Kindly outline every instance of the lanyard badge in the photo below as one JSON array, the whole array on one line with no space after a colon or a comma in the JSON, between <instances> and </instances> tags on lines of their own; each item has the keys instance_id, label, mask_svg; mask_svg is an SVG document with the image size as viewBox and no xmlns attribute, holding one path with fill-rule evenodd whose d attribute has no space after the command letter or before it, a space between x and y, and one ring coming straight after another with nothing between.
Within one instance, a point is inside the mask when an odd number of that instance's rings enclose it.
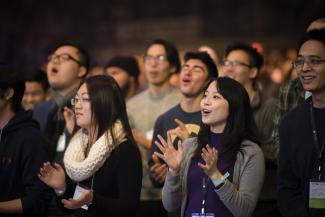
<instances>
[{"instance_id":1,"label":"lanyard badge","mask_svg":"<svg viewBox=\"0 0 325 217\"><path fill-rule=\"evenodd\" d=\"M324 144L320 147L317 133L314 114L313 109L312 102L311 100L310 107L310 117L312 129L314 144L318 153L318 160L317 164L318 166L317 170L318 174L318 179L316 180L310 180L309 185L309 208L325 209L325 180L322 180L322 165L324 150Z\"/></svg>"}]
</instances>

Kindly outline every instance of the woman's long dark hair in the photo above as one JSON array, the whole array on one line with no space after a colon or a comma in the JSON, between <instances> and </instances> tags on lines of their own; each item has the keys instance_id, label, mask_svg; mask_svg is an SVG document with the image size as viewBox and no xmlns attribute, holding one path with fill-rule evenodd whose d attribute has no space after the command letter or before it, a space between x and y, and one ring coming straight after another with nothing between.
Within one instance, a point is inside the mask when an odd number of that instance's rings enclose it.
<instances>
[{"instance_id":1,"label":"woman's long dark hair","mask_svg":"<svg viewBox=\"0 0 325 217\"><path fill-rule=\"evenodd\" d=\"M117 83L112 77L104 75L98 75L87 78L83 81L81 85L85 83L87 87L90 101L92 114L91 119L97 124L98 130L98 134L96 140L105 133L109 129L112 136L114 142L116 141L113 134L112 129L113 125L117 120L121 121L123 128L127 136L127 138L135 144L132 134L127 115L125 102L120 89Z\"/></svg>"},{"instance_id":2,"label":"woman's long dark hair","mask_svg":"<svg viewBox=\"0 0 325 217\"><path fill-rule=\"evenodd\" d=\"M250 102L249 97L244 87L238 82L230 78L226 77L218 77L220 78L215 78L209 81L205 89L206 90L212 82L215 82L217 91L226 99L229 105L228 117L224 131L221 136L221 152L219 149L219 154L229 162L234 164L236 160L237 153L240 151L240 147L243 140L247 139L252 141L258 144L257 129L255 123L253 119L252 110L250 106ZM200 156L202 148L206 146L206 144L210 144L210 126L202 123L198 135L198 146L195 153L196 156Z\"/></svg>"}]
</instances>

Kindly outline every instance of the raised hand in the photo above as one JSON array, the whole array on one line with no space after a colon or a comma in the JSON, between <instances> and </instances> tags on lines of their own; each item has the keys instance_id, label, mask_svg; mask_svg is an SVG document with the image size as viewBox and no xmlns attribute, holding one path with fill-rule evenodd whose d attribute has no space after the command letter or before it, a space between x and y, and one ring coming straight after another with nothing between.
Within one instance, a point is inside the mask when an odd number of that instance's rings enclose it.
<instances>
[{"instance_id":1,"label":"raised hand","mask_svg":"<svg viewBox=\"0 0 325 217\"><path fill-rule=\"evenodd\" d=\"M208 145L205 146L207 147L204 147L203 146L201 155L205 163L206 164L198 163L198 166L202 168L205 174L211 178L212 179L217 179L221 178L222 175L217 166L218 158L218 152L214 147L212 148Z\"/></svg>"},{"instance_id":2,"label":"raised hand","mask_svg":"<svg viewBox=\"0 0 325 217\"><path fill-rule=\"evenodd\" d=\"M187 129L186 130L186 125L180 120L176 118L174 121L177 123L178 127L174 128L176 129L170 130L170 131L172 135L176 135L177 136L183 141L189 138L190 136L190 135Z\"/></svg>"},{"instance_id":3,"label":"raised hand","mask_svg":"<svg viewBox=\"0 0 325 217\"><path fill-rule=\"evenodd\" d=\"M181 163L184 157L184 153L183 146L180 140L178 143L178 149L176 150L173 145L171 141L171 136L170 132L167 132L167 141L165 140L159 134L158 137L159 141L156 140L155 143L162 153L154 152L154 154L160 158L165 161L169 168L170 168L176 173L178 173L181 165Z\"/></svg>"},{"instance_id":4,"label":"raised hand","mask_svg":"<svg viewBox=\"0 0 325 217\"><path fill-rule=\"evenodd\" d=\"M167 165L160 162L158 157L154 154L153 153L152 158L154 163L152 167L150 169L152 176L156 181L160 183L164 183L166 177L167 171Z\"/></svg>"},{"instance_id":5,"label":"raised hand","mask_svg":"<svg viewBox=\"0 0 325 217\"><path fill-rule=\"evenodd\" d=\"M63 111L63 115L65 120L66 126L66 128L70 135L71 133L72 135L73 130L75 126L76 121L75 119L75 115L72 109L71 109L66 106L65 106Z\"/></svg>"},{"instance_id":6,"label":"raised hand","mask_svg":"<svg viewBox=\"0 0 325 217\"><path fill-rule=\"evenodd\" d=\"M89 204L92 200L93 196L93 192L91 190L87 189L86 189L81 195L78 199L68 198L70 199L62 199L61 201L63 204L65 208L70 209L76 209L80 208L84 205Z\"/></svg>"},{"instance_id":7,"label":"raised hand","mask_svg":"<svg viewBox=\"0 0 325 217\"><path fill-rule=\"evenodd\" d=\"M55 189L61 190L65 188L66 184L65 179L65 174L63 169L62 166L56 163L53 166L49 163L51 162L46 162L42 165L44 166L40 168L40 171L38 175L39 179L49 186Z\"/></svg>"}]
</instances>

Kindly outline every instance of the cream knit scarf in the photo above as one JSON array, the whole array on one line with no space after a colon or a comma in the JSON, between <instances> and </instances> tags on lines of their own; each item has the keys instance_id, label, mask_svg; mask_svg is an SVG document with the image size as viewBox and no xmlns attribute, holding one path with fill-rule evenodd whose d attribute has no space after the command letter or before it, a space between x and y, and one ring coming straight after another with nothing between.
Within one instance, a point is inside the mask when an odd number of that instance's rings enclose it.
<instances>
[{"instance_id":1,"label":"cream knit scarf","mask_svg":"<svg viewBox=\"0 0 325 217\"><path fill-rule=\"evenodd\" d=\"M65 152L64 159L64 163L66 171L69 177L73 180L79 182L87 179L93 175L104 163L109 156L113 149L126 140L126 134L124 130L120 121L117 121L113 126L112 131L116 142L114 144L111 133L108 131L101 136L91 147L88 155L86 158L86 152L88 141L88 135L81 129L73 136Z\"/></svg>"}]
</instances>

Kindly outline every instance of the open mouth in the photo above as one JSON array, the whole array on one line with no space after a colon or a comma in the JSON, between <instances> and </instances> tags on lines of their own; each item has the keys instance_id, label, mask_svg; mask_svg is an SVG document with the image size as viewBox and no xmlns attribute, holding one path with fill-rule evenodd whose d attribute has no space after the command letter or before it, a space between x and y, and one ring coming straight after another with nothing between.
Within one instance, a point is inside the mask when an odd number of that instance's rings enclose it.
<instances>
[{"instance_id":1,"label":"open mouth","mask_svg":"<svg viewBox=\"0 0 325 217\"><path fill-rule=\"evenodd\" d=\"M58 73L58 69L56 67L52 67L51 72L54 73Z\"/></svg>"},{"instance_id":2,"label":"open mouth","mask_svg":"<svg viewBox=\"0 0 325 217\"><path fill-rule=\"evenodd\" d=\"M182 83L186 85L191 83L191 80L186 78L184 78L183 80L182 78Z\"/></svg>"},{"instance_id":3,"label":"open mouth","mask_svg":"<svg viewBox=\"0 0 325 217\"><path fill-rule=\"evenodd\" d=\"M206 109L202 109L201 111L203 115L206 115L211 113L211 110Z\"/></svg>"}]
</instances>

